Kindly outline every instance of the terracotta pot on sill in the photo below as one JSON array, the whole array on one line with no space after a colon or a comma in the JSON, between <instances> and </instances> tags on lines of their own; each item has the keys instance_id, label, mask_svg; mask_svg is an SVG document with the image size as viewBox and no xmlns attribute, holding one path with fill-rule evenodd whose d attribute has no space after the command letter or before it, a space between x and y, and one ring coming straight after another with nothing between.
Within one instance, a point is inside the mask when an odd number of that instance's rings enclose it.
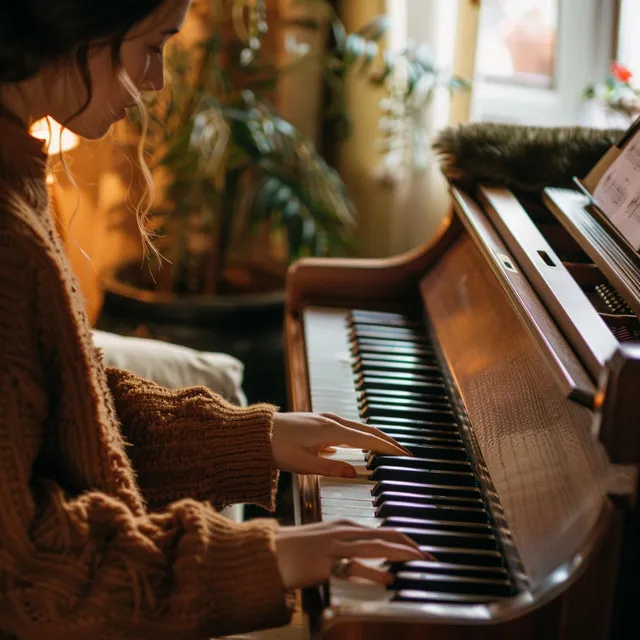
<instances>
[{"instance_id":1,"label":"terracotta pot on sill","mask_svg":"<svg viewBox=\"0 0 640 640\"><path fill-rule=\"evenodd\" d=\"M536 31L514 27L504 39L512 58L514 72L535 75L552 76L554 72L556 36L555 29L551 28Z\"/></svg>"}]
</instances>

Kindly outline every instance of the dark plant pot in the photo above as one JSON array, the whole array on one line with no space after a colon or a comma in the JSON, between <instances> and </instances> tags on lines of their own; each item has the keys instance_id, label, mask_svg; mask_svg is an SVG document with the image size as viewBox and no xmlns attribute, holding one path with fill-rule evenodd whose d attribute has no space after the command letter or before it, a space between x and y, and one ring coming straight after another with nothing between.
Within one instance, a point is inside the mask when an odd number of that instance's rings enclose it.
<instances>
[{"instance_id":1,"label":"dark plant pot","mask_svg":"<svg viewBox=\"0 0 640 640\"><path fill-rule=\"evenodd\" d=\"M286 391L284 367L282 330L284 303L283 289L261 293L230 294L215 296L181 295L154 291L132 282L131 274L140 273L139 264L134 267L128 266L106 274L103 280L105 294L103 307L97 325L99 329L122 334L159 339L205 351L217 351L227 353L240 359L245 365L245 391L250 402L272 402L284 408L286 404Z\"/></svg>"}]
</instances>

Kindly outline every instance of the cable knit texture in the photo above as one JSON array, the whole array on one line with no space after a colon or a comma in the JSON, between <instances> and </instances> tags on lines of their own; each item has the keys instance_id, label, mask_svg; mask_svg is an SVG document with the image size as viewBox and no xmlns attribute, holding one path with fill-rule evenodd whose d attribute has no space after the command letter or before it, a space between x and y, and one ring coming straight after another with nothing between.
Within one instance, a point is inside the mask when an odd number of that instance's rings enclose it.
<instances>
[{"instance_id":1,"label":"cable knit texture","mask_svg":"<svg viewBox=\"0 0 640 640\"><path fill-rule=\"evenodd\" d=\"M205 638L284 624L290 617L289 599L277 570L274 539L276 524L268 519L238 524L225 519L215 509L235 501L254 502L273 508L276 475L271 455L271 432L274 408L266 404L238 409L203 388L169 391L127 372L104 368L94 346L79 291L50 218L45 183L46 158L39 143L12 122L0 121L0 638L67 640L91 638Z\"/></svg>"}]
</instances>

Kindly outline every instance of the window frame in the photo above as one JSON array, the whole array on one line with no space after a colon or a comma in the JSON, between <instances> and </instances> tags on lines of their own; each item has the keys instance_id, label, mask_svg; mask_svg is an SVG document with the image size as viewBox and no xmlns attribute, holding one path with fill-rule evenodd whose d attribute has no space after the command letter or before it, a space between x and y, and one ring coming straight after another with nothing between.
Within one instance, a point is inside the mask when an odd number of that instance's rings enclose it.
<instances>
[{"instance_id":1,"label":"window frame","mask_svg":"<svg viewBox=\"0 0 640 640\"><path fill-rule=\"evenodd\" d=\"M473 107L473 120L517 123L536 126L572 126L580 123L584 107L581 94L589 82L604 78L615 50L616 42L617 0L559 0L558 32L554 81L551 87L526 86L476 77Z\"/></svg>"}]
</instances>

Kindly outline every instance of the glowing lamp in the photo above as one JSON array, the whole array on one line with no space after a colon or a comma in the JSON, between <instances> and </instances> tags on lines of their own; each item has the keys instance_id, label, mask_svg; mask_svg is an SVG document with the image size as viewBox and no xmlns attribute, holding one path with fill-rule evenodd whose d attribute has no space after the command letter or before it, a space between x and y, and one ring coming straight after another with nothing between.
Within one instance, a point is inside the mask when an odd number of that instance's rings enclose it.
<instances>
[{"instance_id":1,"label":"glowing lamp","mask_svg":"<svg viewBox=\"0 0 640 640\"><path fill-rule=\"evenodd\" d=\"M78 146L79 142L79 138L69 130L63 129L61 125L51 118L47 117L34 123L31 128L31 134L35 137L43 140L47 145L47 151L48 155L53 156L70 150Z\"/></svg>"}]
</instances>

